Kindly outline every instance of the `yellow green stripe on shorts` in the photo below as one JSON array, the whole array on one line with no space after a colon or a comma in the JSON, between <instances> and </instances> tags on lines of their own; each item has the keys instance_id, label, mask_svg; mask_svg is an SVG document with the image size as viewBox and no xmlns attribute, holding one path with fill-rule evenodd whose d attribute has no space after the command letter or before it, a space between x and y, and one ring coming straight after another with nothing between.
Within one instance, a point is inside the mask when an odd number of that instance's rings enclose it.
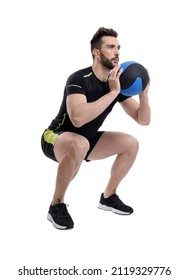
<instances>
[{"instance_id":1,"label":"yellow green stripe on shorts","mask_svg":"<svg viewBox=\"0 0 188 280\"><path fill-rule=\"evenodd\" d=\"M44 132L44 138L45 142L49 143L50 144L54 145L55 142L58 135L59 134L54 133L52 130L48 129Z\"/></svg>"}]
</instances>

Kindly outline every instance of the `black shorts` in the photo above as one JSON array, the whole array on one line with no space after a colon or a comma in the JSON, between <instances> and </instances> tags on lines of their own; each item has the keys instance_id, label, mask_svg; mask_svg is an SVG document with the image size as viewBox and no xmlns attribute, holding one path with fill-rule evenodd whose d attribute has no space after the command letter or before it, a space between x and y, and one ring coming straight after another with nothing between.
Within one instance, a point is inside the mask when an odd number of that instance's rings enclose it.
<instances>
[{"instance_id":1,"label":"black shorts","mask_svg":"<svg viewBox=\"0 0 188 280\"><path fill-rule=\"evenodd\" d=\"M55 140L57 137L59 135L65 132L63 131L54 133L52 132L49 138L49 142L48 139L46 142L44 135L47 130L46 129L42 135L41 140L41 145L43 153L49 158L57 162L57 160L54 153L54 146ZM91 161L87 159L89 155L93 149L104 132L105 131L98 131L96 135L89 141L90 145L90 147L85 157L85 159L87 162Z\"/></svg>"}]
</instances>

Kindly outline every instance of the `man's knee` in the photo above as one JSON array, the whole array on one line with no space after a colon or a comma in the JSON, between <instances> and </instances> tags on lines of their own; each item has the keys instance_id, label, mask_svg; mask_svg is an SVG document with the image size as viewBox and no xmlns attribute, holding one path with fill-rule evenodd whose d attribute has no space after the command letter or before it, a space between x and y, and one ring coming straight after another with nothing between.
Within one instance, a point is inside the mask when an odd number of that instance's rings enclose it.
<instances>
[{"instance_id":1,"label":"man's knee","mask_svg":"<svg viewBox=\"0 0 188 280\"><path fill-rule=\"evenodd\" d=\"M90 145L89 146L89 141L84 137L80 135L76 134L68 133L64 134L64 133L57 137L57 139L54 148L54 152L56 157L59 163L64 157L68 157L71 158L75 161L77 161L79 162L83 160L89 149Z\"/></svg>"},{"instance_id":2,"label":"man's knee","mask_svg":"<svg viewBox=\"0 0 188 280\"><path fill-rule=\"evenodd\" d=\"M130 152L134 152L137 153L139 149L139 143L138 139L131 135L129 135L127 140L128 142L128 149Z\"/></svg>"},{"instance_id":3,"label":"man's knee","mask_svg":"<svg viewBox=\"0 0 188 280\"><path fill-rule=\"evenodd\" d=\"M75 158L82 159L84 159L90 147L89 142L85 137L81 136L76 139L71 139L69 142L68 148L67 151L69 153Z\"/></svg>"}]
</instances>

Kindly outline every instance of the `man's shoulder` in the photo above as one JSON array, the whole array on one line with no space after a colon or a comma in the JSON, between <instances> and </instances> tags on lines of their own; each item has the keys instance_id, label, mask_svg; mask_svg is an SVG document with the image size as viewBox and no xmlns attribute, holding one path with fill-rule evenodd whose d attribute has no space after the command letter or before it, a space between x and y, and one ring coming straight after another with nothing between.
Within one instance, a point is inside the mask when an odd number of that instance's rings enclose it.
<instances>
[{"instance_id":1,"label":"man's shoulder","mask_svg":"<svg viewBox=\"0 0 188 280\"><path fill-rule=\"evenodd\" d=\"M92 68L90 65L89 67L78 70L71 74L70 77L75 76L79 76L84 78L89 76L93 74Z\"/></svg>"}]
</instances>

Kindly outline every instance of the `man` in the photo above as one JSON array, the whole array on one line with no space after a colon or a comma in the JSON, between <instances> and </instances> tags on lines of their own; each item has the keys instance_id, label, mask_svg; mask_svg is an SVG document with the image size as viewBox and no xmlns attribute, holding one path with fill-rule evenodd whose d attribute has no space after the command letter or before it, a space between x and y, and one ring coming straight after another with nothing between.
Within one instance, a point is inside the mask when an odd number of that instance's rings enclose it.
<instances>
[{"instance_id":1,"label":"man","mask_svg":"<svg viewBox=\"0 0 188 280\"><path fill-rule=\"evenodd\" d=\"M139 146L138 141L132 136L126 133L118 132L99 131L100 127L107 116L111 111L116 102L120 103L126 113L141 125L148 125L150 122L150 107L148 101L148 91L149 85L139 96L139 103L131 97L120 94L120 83L119 78L122 71L119 64L119 54L120 46L117 39L118 35L114 30L101 27L94 35L91 41L91 49L93 60L92 66L78 71L72 74L68 79L65 87L63 100L58 114L43 134L42 139L42 148L45 155L59 163L57 173L55 190L48 214L48 220L58 229L64 229L73 228L74 223L67 209L64 199L66 191L70 183L76 175L83 160L89 161L94 160L104 159L113 155L116 155L111 171L111 175L104 191L101 195L98 207L104 210L110 210L118 214L128 215L133 213L133 209L122 202L116 193L116 190L119 184L131 168L136 158Z\"/></svg>"}]
</instances>

